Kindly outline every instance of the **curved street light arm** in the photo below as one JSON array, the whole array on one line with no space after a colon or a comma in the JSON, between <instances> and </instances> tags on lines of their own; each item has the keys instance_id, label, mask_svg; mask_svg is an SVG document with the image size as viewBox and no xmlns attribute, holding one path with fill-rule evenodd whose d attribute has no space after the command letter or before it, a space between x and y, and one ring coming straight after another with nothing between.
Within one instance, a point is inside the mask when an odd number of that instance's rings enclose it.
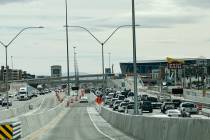
<instances>
[{"instance_id":1,"label":"curved street light arm","mask_svg":"<svg viewBox=\"0 0 210 140\"><path fill-rule=\"evenodd\" d=\"M0 40L0 44L1 44L5 47L7 46L2 42Z\"/></svg>"},{"instance_id":2,"label":"curved street light arm","mask_svg":"<svg viewBox=\"0 0 210 140\"><path fill-rule=\"evenodd\" d=\"M88 32L98 43L102 44L102 42L93 34L86 28L81 26L67 26L69 27L76 28L80 28Z\"/></svg>"},{"instance_id":3,"label":"curved street light arm","mask_svg":"<svg viewBox=\"0 0 210 140\"><path fill-rule=\"evenodd\" d=\"M110 34L110 36L102 43L104 44L116 33L119 29L125 27L129 27L133 25L122 25L118 27ZM137 25L135 26L139 26L141 25Z\"/></svg>"},{"instance_id":4,"label":"curved street light arm","mask_svg":"<svg viewBox=\"0 0 210 140\"><path fill-rule=\"evenodd\" d=\"M24 31L28 29L35 28L45 28L41 26L39 27L28 27L24 28L18 32L14 38L9 42L7 46L9 46L20 34Z\"/></svg>"}]
</instances>

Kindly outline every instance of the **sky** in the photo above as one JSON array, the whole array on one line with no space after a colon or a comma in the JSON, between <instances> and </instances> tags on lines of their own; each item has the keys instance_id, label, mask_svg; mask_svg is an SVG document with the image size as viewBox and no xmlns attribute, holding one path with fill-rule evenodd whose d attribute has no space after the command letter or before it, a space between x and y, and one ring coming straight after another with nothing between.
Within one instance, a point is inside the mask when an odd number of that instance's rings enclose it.
<instances>
[{"instance_id":1,"label":"sky","mask_svg":"<svg viewBox=\"0 0 210 140\"><path fill-rule=\"evenodd\" d=\"M210 50L210 0L135 0L136 14L136 24L142 25L136 29L137 49L137 60L166 59L166 57L185 58L192 58L203 57L210 58L209 54ZM67 69L66 54L65 17L65 0L0 0L0 40L6 44L24 27L35 26L43 26L46 28L40 29L31 29L24 32L8 47L8 65L11 67L13 59L13 67L16 69L22 69L37 75L50 75L50 65L61 65L65 74ZM100 41L104 41L118 26L131 24L131 0L68 0L68 25L74 26L75 25L83 26L89 29ZM78 64L80 72L91 73L101 73L101 45L84 30L77 28L69 28L69 37L70 71L74 72L73 47L76 47ZM114 72L120 72L119 63L132 61L132 28L122 28L116 32L104 46L105 58L105 67L109 67L109 51L111 54L111 64L114 64ZM3 46L0 46L0 65L5 65L5 51ZM14 58L11 60L11 55Z\"/></svg>"}]
</instances>

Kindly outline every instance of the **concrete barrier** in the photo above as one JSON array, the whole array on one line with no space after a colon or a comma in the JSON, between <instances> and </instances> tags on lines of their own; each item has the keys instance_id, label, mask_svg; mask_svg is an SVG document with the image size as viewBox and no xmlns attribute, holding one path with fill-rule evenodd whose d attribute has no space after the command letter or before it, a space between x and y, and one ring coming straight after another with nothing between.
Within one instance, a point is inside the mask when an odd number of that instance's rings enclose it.
<instances>
[{"instance_id":1,"label":"concrete barrier","mask_svg":"<svg viewBox=\"0 0 210 140\"><path fill-rule=\"evenodd\" d=\"M208 119L204 119L182 118L160 118L154 117L136 116L127 114L123 114L109 110L103 107L102 106L101 113L102 117L108 122L115 127L124 132L138 139L139 140L209 140L210 136L210 120Z\"/></svg>"},{"instance_id":2,"label":"concrete barrier","mask_svg":"<svg viewBox=\"0 0 210 140\"><path fill-rule=\"evenodd\" d=\"M37 114L35 114L24 116L19 117L19 119L22 123L22 137L24 137L28 135L46 125L65 108L65 104L63 103L61 104L56 107L44 112Z\"/></svg>"},{"instance_id":3,"label":"concrete barrier","mask_svg":"<svg viewBox=\"0 0 210 140\"><path fill-rule=\"evenodd\" d=\"M9 109L1 110L0 115L0 121L12 118L13 117L16 115L16 109L13 108Z\"/></svg>"},{"instance_id":4,"label":"concrete barrier","mask_svg":"<svg viewBox=\"0 0 210 140\"><path fill-rule=\"evenodd\" d=\"M33 109L34 109L40 106L42 100L38 100L32 103L28 103L24 105L17 108L13 108L2 110L0 112L0 121L12 118L28 112L29 111L30 111L29 105L31 104L33 105Z\"/></svg>"}]
</instances>

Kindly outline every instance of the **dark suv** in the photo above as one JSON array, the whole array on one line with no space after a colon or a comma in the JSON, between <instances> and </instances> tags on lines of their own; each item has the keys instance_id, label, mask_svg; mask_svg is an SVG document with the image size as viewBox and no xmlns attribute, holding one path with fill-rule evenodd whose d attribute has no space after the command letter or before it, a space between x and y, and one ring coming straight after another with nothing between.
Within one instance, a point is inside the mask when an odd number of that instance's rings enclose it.
<instances>
[{"instance_id":1,"label":"dark suv","mask_svg":"<svg viewBox=\"0 0 210 140\"><path fill-rule=\"evenodd\" d=\"M175 104L172 102L164 102L161 107L161 112L164 113L168 110L171 109L175 109Z\"/></svg>"},{"instance_id":2,"label":"dark suv","mask_svg":"<svg viewBox=\"0 0 210 140\"><path fill-rule=\"evenodd\" d=\"M151 102L149 101L141 101L140 103L140 107L139 107L143 113L143 111L149 111L151 114L153 112L153 108Z\"/></svg>"}]
</instances>

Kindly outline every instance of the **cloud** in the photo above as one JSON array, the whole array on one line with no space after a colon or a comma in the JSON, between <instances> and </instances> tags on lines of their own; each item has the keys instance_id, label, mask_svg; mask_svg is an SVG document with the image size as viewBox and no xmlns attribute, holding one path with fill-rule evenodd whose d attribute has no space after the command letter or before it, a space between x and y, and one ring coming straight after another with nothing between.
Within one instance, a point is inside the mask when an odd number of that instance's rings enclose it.
<instances>
[{"instance_id":1,"label":"cloud","mask_svg":"<svg viewBox=\"0 0 210 140\"><path fill-rule=\"evenodd\" d=\"M210 8L210 1L208 0L174 0L175 3L182 7L188 7L191 6L189 7L203 8Z\"/></svg>"},{"instance_id":2,"label":"cloud","mask_svg":"<svg viewBox=\"0 0 210 140\"><path fill-rule=\"evenodd\" d=\"M0 0L0 4L7 4L12 3L25 2L29 2L33 0Z\"/></svg>"}]
</instances>

